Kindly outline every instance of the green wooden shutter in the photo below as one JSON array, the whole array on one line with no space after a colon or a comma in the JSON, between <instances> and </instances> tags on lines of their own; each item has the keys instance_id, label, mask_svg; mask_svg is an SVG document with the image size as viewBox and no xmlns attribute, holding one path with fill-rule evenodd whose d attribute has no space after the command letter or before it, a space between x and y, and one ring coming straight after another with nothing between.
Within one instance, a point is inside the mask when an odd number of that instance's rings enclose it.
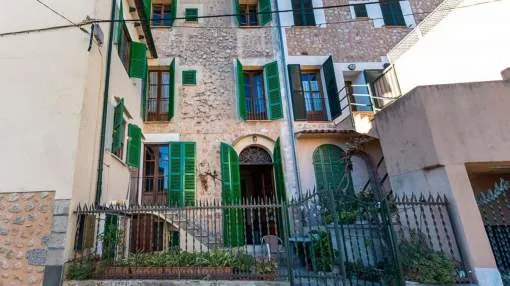
<instances>
[{"instance_id":1,"label":"green wooden shutter","mask_svg":"<svg viewBox=\"0 0 510 286\"><path fill-rule=\"evenodd\" d=\"M152 9L152 5L151 0L143 0L142 5L143 3L143 10L147 19L147 22L150 23Z\"/></svg>"},{"instance_id":2,"label":"green wooden shutter","mask_svg":"<svg viewBox=\"0 0 510 286\"><path fill-rule=\"evenodd\" d=\"M271 21L272 17L271 8L271 1L269 0L258 0L258 4L259 12L260 13L262 14L258 14L259 18L259 21L260 25L264 25Z\"/></svg>"},{"instance_id":3,"label":"green wooden shutter","mask_svg":"<svg viewBox=\"0 0 510 286\"><path fill-rule=\"evenodd\" d=\"M190 22L197 22L198 20L198 9L196 8L186 8L185 11L185 21Z\"/></svg>"},{"instance_id":4,"label":"green wooden shutter","mask_svg":"<svg viewBox=\"0 0 510 286\"><path fill-rule=\"evenodd\" d=\"M274 120L283 118L282 102L281 95L279 78L278 65L276 61L269 63L264 66L264 77L265 85L267 89L267 94L269 105L269 118Z\"/></svg>"},{"instance_id":5,"label":"green wooden shutter","mask_svg":"<svg viewBox=\"0 0 510 286\"><path fill-rule=\"evenodd\" d=\"M243 67L241 63L238 58L236 66L237 72L237 90L238 104L239 114L241 119L246 120L246 107L245 88L244 75L243 71Z\"/></svg>"},{"instance_id":6,"label":"green wooden shutter","mask_svg":"<svg viewBox=\"0 0 510 286\"><path fill-rule=\"evenodd\" d=\"M380 4L381 9L383 16L383 18L385 25L390 26L406 26L405 19L404 19L399 1L388 1L390 2L385 2Z\"/></svg>"},{"instance_id":7,"label":"green wooden shutter","mask_svg":"<svg viewBox=\"0 0 510 286\"><path fill-rule=\"evenodd\" d=\"M221 153L220 157L221 161L222 185L222 205L239 205L241 201L240 173L239 160L238 156L233 147L225 143L221 143L220 149ZM245 244L244 229L244 217L243 210L239 208L225 208L223 211L223 238L225 247L239 246Z\"/></svg>"},{"instance_id":8,"label":"green wooden shutter","mask_svg":"<svg viewBox=\"0 0 510 286\"><path fill-rule=\"evenodd\" d=\"M368 17L367 9L365 4L356 4L353 6L356 18L367 17Z\"/></svg>"},{"instance_id":9,"label":"green wooden shutter","mask_svg":"<svg viewBox=\"0 0 510 286\"><path fill-rule=\"evenodd\" d=\"M344 159L345 154L343 150L337 146L330 144L326 144L318 147L313 154L313 162L318 192L324 192L329 188L336 192L345 190L350 193L353 192L352 178L350 178L350 174L345 174L346 171ZM343 179L345 175L347 179Z\"/></svg>"},{"instance_id":10,"label":"green wooden shutter","mask_svg":"<svg viewBox=\"0 0 510 286\"><path fill-rule=\"evenodd\" d=\"M168 120L172 119L175 113L175 92L176 82L175 78L176 70L176 66L175 59L173 59L170 66L169 73L170 78L169 81L170 85L169 90L169 99L168 116Z\"/></svg>"},{"instance_id":11,"label":"green wooden shutter","mask_svg":"<svg viewBox=\"0 0 510 286\"><path fill-rule=\"evenodd\" d=\"M323 71L325 82L328 99L329 106L331 115L331 119L338 117L342 113L338 96L338 91L334 67L332 56L330 56L323 65Z\"/></svg>"},{"instance_id":12,"label":"green wooden shutter","mask_svg":"<svg viewBox=\"0 0 510 286\"><path fill-rule=\"evenodd\" d=\"M182 71L182 84L185 85L196 85L196 71L194 70L184 70L186 71Z\"/></svg>"},{"instance_id":13,"label":"green wooden shutter","mask_svg":"<svg viewBox=\"0 0 510 286\"><path fill-rule=\"evenodd\" d=\"M113 137L112 144L112 153L116 153L122 146L124 130L124 116L123 118L125 108L124 105L124 100L123 97L115 108L114 113L113 135L111 136Z\"/></svg>"},{"instance_id":14,"label":"green wooden shutter","mask_svg":"<svg viewBox=\"0 0 510 286\"><path fill-rule=\"evenodd\" d=\"M182 159L183 163L182 165L183 169L183 186L184 204L187 206L194 206L195 204L196 175L196 146L195 142L183 142L181 145L183 149L182 153L183 157Z\"/></svg>"},{"instance_id":15,"label":"green wooden shutter","mask_svg":"<svg viewBox=\"0 0 510 286\"><path fill-rule=\"evenodd\" d=\"M233 7L235 15L236 15L235 18L238 25L241 25L241 21L240 6L239 0L234 0L234 7Z\"/></svg>"},{"instance_id":16,"label":"green wooden shutter","mask_svg":"<svg viewBox=\"0 0 510 286\"><path fill-rule=\"evenodd\" d=\"M120 5L118 18L117 29L116 34L117 32L116 38L117 36L117 46L118 50L121 42L122 31L124 26L123 9L123 0L118 0L120 1Z\"/></svg>"},{"instance_id":17,"label":"green wooden shutter","mask_svg":"<svg viewBox=\"0 0 510 286\"><path fill-rule=\"evenodd\" d=\"M281 154L280 139L281 138L278 138L275 144L274 151L273 150L274 161L273 165L274 165L275 176L276 188L276 192L278 200L282 202L282 201L286 201L286 193L284 180L283 167Z\"/></svg>"},{"instance_id":18,"label":"green wooden shutter","mask_svg":"<svg viewBox=\"0 0 510 286\"><path fill-rule=\"evenodd\" d=\"M135 42L131 42L130 48L129 71L129 76L137 78L143 78L146 72L147 63L146 50L146 45L143 43Z\"/></svg>"},{"instance_id":19,"label":"green wooden shutter","mask_svg":"<svg viewBox=\"0 0 510 286\"><path fill-rule=\"evenodd\" d=\"M173 23L177 17L177 0L172 0L172 25Z\"/></svg>"},{"instance_id":20,"label":"green wooden shutter","mask_svg":"<svg viewBox=\"0 0 510 286\"><path fill-rule=\"evenodd\" d=\"M293 108L294 120L306 120L307 116L306 115L306 110L304 96L302 90L300 65L296 64L289 64L288 67L289 78L291 94L292 94L292 100Z\"/></svg>"},{"instance_id":21,"label":"green wooden shutter","mask_svg":"<svg viewBox=\"0 0 510 286\"><path fill-rule=\"evenodd\" d=\"M196 174L196 146L195 142L171 142L169 148L169 188L168 201L169 205L185 206L190 206L195 204Z\"/></svg>"},{"instance_id":22,"label":"green wooden shutter","mask_svg":"<svg viewBox=\"0 0 510 286\"><path fill-rule=\"evenodd\" d=\"M129 136L127 148L127 159L126 161L128 166L138 168L140 167L141 152L142 140L142 133L141 129L137 126L133 124L128 124L128 136Z\"/></svg>"},{"instance_id":23,"label":"green wooden shutter","mask_svg":"<svg viewBox=\"0 0 510 286\"><path fill-rule=\"evenodd\" d=\"M181 142L171 142L169 145L169 180L168 205L173 206L183 206L183 193L182 195L183 188L182 179L183 175L182 168L182 158L183 154L182 153Z\"/></svg>"}]
</instances>

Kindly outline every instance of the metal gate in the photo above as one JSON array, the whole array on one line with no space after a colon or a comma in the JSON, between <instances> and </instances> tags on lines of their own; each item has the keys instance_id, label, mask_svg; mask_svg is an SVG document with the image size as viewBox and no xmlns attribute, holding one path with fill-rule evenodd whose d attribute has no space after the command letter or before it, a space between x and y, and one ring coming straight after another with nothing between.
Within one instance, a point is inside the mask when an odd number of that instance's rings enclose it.
<instances>
[{"instance_id":1,"label":"metal gate","mask_svg":"<svg viewBox=\"0 0 510 286\"><path fill-rule=\"evenodd\" d=\"M510 204L508 192L510 191L510 181L500 179L500 182L496 183L493 189L489 189L487 192L481 193L477 196L477 203L482 216L486 232L489 239L494 256L499 270L503 279L504 285L510 285Z\"/></svg>"},{"instance_id":2,"label":"metal gate","mask_svg":"<svg viewBox=\"0 0 510 286\"><path fill-rule=\"evenodd\" d=\"M288 223L286 242L289 260L288 274L291 285L400 285L402 280L401 273L396 254L396 246L386 200L381 198L372 187L355 194L350 187L349 175L345 175L340 185L344 187L310 191L306 194L289 202L287 206Z\"/></svg>"}]
</instances>

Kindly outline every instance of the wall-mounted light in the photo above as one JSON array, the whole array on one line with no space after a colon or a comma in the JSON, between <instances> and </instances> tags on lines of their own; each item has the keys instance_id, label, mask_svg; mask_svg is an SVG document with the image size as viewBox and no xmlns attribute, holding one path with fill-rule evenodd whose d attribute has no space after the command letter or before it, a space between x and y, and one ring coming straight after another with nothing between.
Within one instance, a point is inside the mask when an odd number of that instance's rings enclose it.
<instances>
[{"instance_id":1,"label":"wall-mounted light","mask_svg":"<svg viewBox=\"0 0 510 286\"><path fill-rule=\"evenodd\" d=\"M354 63L350 64L347 66L348 69L352 71L356 69L356 64L352 64Z\"/></svg>"},{"instance_id":2,"label":"wall-mounted light","mask_svg":"<svg viewBox=\"0 0 510 286\"><path fill-rule=\"evenodd\" d=\"M252 140L255 144L257 141L257 136L255 135L252 136Z\"/></svg>"}]
</instances>

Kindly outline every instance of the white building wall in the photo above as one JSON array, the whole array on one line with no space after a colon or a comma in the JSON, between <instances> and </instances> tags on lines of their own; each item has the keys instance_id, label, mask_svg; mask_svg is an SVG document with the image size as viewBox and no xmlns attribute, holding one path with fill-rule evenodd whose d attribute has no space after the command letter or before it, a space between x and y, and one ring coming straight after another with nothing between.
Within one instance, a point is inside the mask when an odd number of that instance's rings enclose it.
<instances>
[{"instance_id":1,"label":"white building wall","mask_svg":"<svg viewBox=\"0 0 510 286\"><path fill-rule=\"evenodd\" d=\"M415 44L397 59L393 63L396 69L401 89L404 94L417 86L424 85L498 80L502 79L500 72L510 66L510 38L508 16L510 12L510 1L503 1L465 0L445 18ZM426 27L428 23L426 18L417 28ZM410 41L409 37L403 41Z\"/></svg>"}]
</instances>

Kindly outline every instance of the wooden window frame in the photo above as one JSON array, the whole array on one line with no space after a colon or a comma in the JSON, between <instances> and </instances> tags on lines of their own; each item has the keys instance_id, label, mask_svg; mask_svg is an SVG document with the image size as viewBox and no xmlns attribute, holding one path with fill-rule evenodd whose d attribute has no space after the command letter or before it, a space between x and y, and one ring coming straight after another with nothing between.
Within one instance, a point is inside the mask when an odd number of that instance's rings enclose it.
<instances>
[{"instance_id":1,"label":"wooden window frame","mask_svg":"<svg viewBox=\"0 0 510 286\"><path fill-rule=\"evenodd\" d=\"M260 26L259 18L257 13L258 11L258 5L256 2L255 4L251 3L240 3L239 6L239 12L240 14L245 16L247 20L247 22L243 23L240 22L239 26L246 27L256 27ZM251 17L250 13L255 13L255 22L253 25L249 20ZM254 11L251 10L254 9Z\"/></svg>"},{"instance_id":2,"label":"wooden window frame","mask_svg":"<svg viewBox=\"0 0 510 286\"><path fill-rule=\"evenodd\" d=\"M149 89L147 99L147 121L168 121L168 110L169 106L170 94L163 95L163 86L169 86L169 92L171 88L173 88L171 80L170 71L161 69L149 69L148 84ZM153 98L151 98L151 92L153 87L157 88L157 92L155 102L156 107L156 111L154 113L151 107ZM153 73L157 73L158 80L156 84L151 83L152 76L150 75ZM163 84L164 73L168 73L168 84ZM164 104L166 104L166 112L162 111Z\"/></svg>"},{"instance_id":3,"label":"wooden window frame","mask_svg":"<svg viewBox=\"0 0 510 286\"><path fill-rule=\"evenodd\" d=\"M259 102L255 96L254 75L260 75L262 80L263 97L265 112L259 114L253 111L248 111L248 100L246 102L246 120L268 120L268 112L267 99L266 88L264 80L264 74L263 70L243 70L244 80L245 86L248 82L251 90L249 95L245 93L246 100L249 96L251 103Z\"/></svg>"},{"instance_id":4,"label":"wooden window frame","mask_svg":"<svg viewBox=\"0 0 510 286\"><path fill-rule=\"evenodd\" d=\"M314 70L301 70L301 90L305 103L305 108L307 116L307 121L328 121L328 118L326 106L326 99L324 95L324 89L322 83L322 79L321 75L320 70ZM317 75L318 88L320 89L317 91L308 91L311 93L319 93L320 97L316 98L312 97L311 99L307 99L306 92L303 88L303 84L305 76L312 74ZM320 106L320 110L309 110L308 105L315 105L314 101L307 105L307 101L312 99L318 99ZM306 81L310 83L312 82ZM311 84L308 85L311 86Z\"/></svg>"},{"instance_id":5,"label":"wooden window frame","mask_svg":"<svg viewBox=\"0 0 510 286\"><path fill-rule=\"evenodd\" d=\"M168 144L144 144L144 152L142 184L142 196L141 201L142 203L160 205L166 205L167 196L164 187L164 183L166 179L168 185L169 183L167 174L160 175L158 171L160 162L160 148L164 147L168 148ZM151 149L154 153L154 160L148 160L147 156L145 156L147 149ZM154 163L153 173L149 175L147 173L147 167L148 163ZM163 179L162 182L163 187L160 189L160 180ZM150 189L147 188L148 184L151 184L152 188ZM166 164L170 164L169 160Z\"/></svg>"},{"instance_id":6,"label":"wooden window frame","mask_svg":"<svg viewBox=\"0 0 510 286\"><path fill-rule=\"evenodd\" d=\"M155 10L159 12L160 16L160 20L158 21L151 19L151 26L156 27L168 27L172 26L173 18L173 8L171 4L169 4L157 3L152 5L153 16ZM169 19L165 19L165 15L170 17ZM166 25L167 20L168 22L169 20L170 24L171 25Z\"/></svg>"}]
</instances>

